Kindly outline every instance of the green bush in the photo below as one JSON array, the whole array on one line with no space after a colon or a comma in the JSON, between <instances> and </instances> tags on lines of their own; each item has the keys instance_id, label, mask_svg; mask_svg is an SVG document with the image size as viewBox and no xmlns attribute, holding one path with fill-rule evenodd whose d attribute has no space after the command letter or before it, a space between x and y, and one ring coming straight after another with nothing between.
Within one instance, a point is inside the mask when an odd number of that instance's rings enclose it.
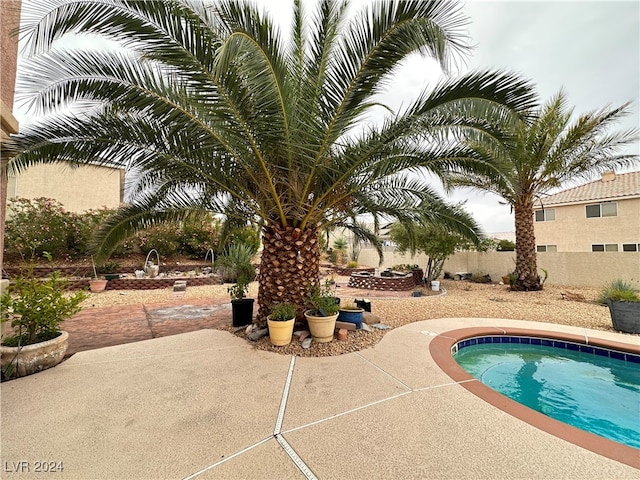
<instances>
[{"instance_id":1,"label":"green bush","mask_svg":"<svg viewBox=\"0 0 640 480\"><path fill-rule=\"evenodd\" d=\"M178 239L180 252L193 258L203 259L207 252L211 249L215 251L219 241L220 233L220 222L210 217L204 219L195 221L187 221L182 227L180 235Z\"/></svg>"},{"instance_id":2,"label":"green bush","mask_svg":"<svg viewBox=\"0 0 640 480\"><path fill-rule=\"evenodd\" d=\"M251 246L240 243L236 244L234 243L229 246L223 254L219 256L215 263L216 271L222 276L223 281L238 282L242 279L247 283L252 282L255 278L255 269L251 262L253 255L253 250Z\"/></svg>"},{"instance_id":3,"label":"green bush","mask_svg":"<svg viewBox=\"0 0 640 480\"><path fill-rule=\"evenodd\" d=\"M159 255L163 258L168 258L176 256L180 245L179 240L181 234L180 227L176 224L162 224L148 228L138 233L135 238L141 250L146 253L153 249L157 250Z\"/></svg>"},{"instance_id":4,"label":"green bush","mask_svg":"<svg viewBox=\"0 0 640 480\"><path fill-rule=\"evenodd\" d=\"M273 321L287 321L292 319L296 317L296 305L288 302L274 304L270 309L270 314L269 319Z\"/></svg>"},{"instance_id":5,"label":"green bush","mask_svg":"<svg viewBox=\"0 0 640 480\"><path fill-rule=\"evenodd\" d=\"M614 301L640 302L640 297L637 290L628 283L620 279L615 279L603 288L596 301L602 304L606 304L607 300Z\"/></svg>"},{"instance_id":6,"label":"green bush","mask_svg":"<svg viewBox=\"0 0 640 480\"><path fill-rule=\"evenodd\" d=\"M61 333L60 324L81 310L80 304L88 295L82 291L71 294L65 294L64 289L66 282L60 277L58 272L54 272L45 282L30 275L17 278L14 284L0 298L0 318L2 322L9 321L16 334L3 339L3 345L11 346L28 345L52 339Z\"/></svg>"},{"instance_id":7,"label":"green bush","mask_svg":"<svg viewBox=\"0 0 640 480\"><path fill-rule=\"evenodd\" d=\"M49 198L30 199L14 199L9 202L10 215L6 222L5 241L5 256L7 260L39 261L44 259L44 253L48 252L55 261L67 261L89 257L89 247L93 234L107 218L116 212L112 209L91 209L79 214L66 211L61 203ZM220 224L212 217L189 221L181 225L177 223L158 225L142 231L121 243L111 255L116 258L132 254L139 248L145 253L155 248L162 257L169 258L179 253L202 259L209 249L215 249L220 237ZM244 228L233 232L237 238L246 238L253 252L256 252L260 241L258 233L255 229Z\"/></svg>"},{"instance_id":8,"label":"green bush","mask_svg":"<svg viewBox=\"0 0 640 480\"><path fill-rule=\"evenodd\" d=\"M499 251L515 251L516 245L515 243L509 240L505 239L500 239L502 240L499 240L496 246L496 250Z\"/></svg>"},{"instance_id":9,"label":"green bush","mask_svg":"<svg viewBox=\"0 0 640 480\"><path fill-rule=\"evenodd\" d=\"M75 243L80 234L75 214L65 211L61 203L44 197L31 200L20 198L9 200L8 211L12 212L5 223L5 256L10 260L37 261L45 258L44 252L48 252L53 258L63 260L70 260L77 249Z\"/></svg>"},{"instance_id":10,"label":"green bush","mask_svg":"<svg viewBox=\"0 0 640 480\"><path fill-rule=\"evenodd\" d=\"M358 266L358 262L356 261L350 260L352 261L348 261L346 267L349 268L357 268Z\"/></svg>"}]
</instances>

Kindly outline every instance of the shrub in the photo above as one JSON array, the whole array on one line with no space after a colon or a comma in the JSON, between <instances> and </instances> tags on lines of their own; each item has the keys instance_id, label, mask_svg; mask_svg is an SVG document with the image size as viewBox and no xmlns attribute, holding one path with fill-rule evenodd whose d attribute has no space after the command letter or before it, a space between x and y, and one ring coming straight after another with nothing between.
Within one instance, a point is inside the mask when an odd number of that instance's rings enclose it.
<instances>
[{"instance_id":1,"label":"shrub","mask_svg":"<svg viewBox=\"0 0 640 480\"><path fill-rule=\"evenodd\" d=\"M219 257L215 263L216 270L222 277L224 281L230 281L235 282L242 278L248 283L255 279L255 269L251 262L253 255L253 250L251 246L240 243L236 244L234 243L228 247L226 251Z\"/></svg>"},{"instance_id":2,"label":"shrub","mask_svg":"<svg viewBox=\"0 0 640 480\"><path fill-rule=\"evenodd\" d=\"M219 241L220 233L220 222L210 217L204 219L185 222L182 227L180 234L178 238L180 252L194 258L202 259L210 249L215 250Z\"/></svg>"},{"instance_id":3,"label":"shrub","mask_svg":"<svg viewBox=\"0 0 640 480\"><path fill-rule=\"evenodd\" d=\"M11 213L5 224L5 252L7 259L21 259L25 261L36 261L44 258L47 251L53 258L69 260L71 256L69 251L75 251L75 239L79 236L78 225L75 219L75 215L65 211L61 203L51 199L42 197L32 200L20 198L10 200L8 209Z\"/></svg>"},{"instance_id":4,"label":"shrub","mask_svg":"<svg viewBox=\"0 0 640 480\"><path fill-rule=\"evenodd\" d=\"M349 268L357 268L358 266L358 262L352 260L348 262L347 263L346 267Z\"/></svg>"},{"instance_id":5,"label":"shrub","mask_svg":"<svg viewBox=\"0 0 640 480\"><path fill-rule=\"evenodd\" d=\"M499 240L496 246L496 250L499 251L515 251L516 245L515 243L509 240L505 239L500 239L502 240Z\"/></svg>"},{"instance_id":6,"label":"shrub","mask_svg":"<svg viewBox=\"0 0 640 480\"><path fill-rule=\"evenodd\" d=\"M3 344L9 346L29 345L58 337L61 331L60 326L62 322L81 310L80 303L87 297L86 293L82 291L71 294L65 294L64 289L66 282L60 277L59 272L54 272L47 281L42 281L30 275L17 278L15 284L8 289L0 298L0 318L2 322L9 321L16 331L15 335L4 339Z\"/></svg>"},{"instance_id":7,"label":"shrub","mask_svg":"<svg viewBox=\"0 0 640 480\"><path fill-rule=\"evenodd\" d=\"M620 279L615 279L603 288L596 301L602 304L606 304L608 300L613 301L640 302L640 297L637 290L628 283Z\"/></svg>"},{"instance_id":8,"label":"shrub","mask_svg":"<svg viewBox=\"0 0 640 480\"><path fill-rule=\"evenodd\" d=\"M148 252L155 248L162 257L172 257L176 255L180 244L179 240L181 233L179 225L173 223L168 224L163 224L150 227L138 233L135 237L140 248L144 252Z\"/></svg>"},{"instance_id":9,"label":"shrub","mask_svg":"<svg viewBox=\"0 0 640 480\"><path fill-rule=\"evenodd\" d=\"M295 318L296 314L296 307L293 303L285 302L283 303L278 303L273 305L270 310L270 314L269 318L273 321L287 321Z\"/></svg>"}]
</instances>

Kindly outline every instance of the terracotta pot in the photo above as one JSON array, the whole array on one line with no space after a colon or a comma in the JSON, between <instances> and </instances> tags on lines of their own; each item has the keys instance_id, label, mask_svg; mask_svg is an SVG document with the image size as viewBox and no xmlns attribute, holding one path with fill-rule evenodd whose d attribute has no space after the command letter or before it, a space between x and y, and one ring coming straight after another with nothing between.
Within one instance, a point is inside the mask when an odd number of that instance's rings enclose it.
<instances>
[{"instance_id":1,"label":"terracotta pot","mask_svg":"<svg viewBox=\"0 0 640 480\"><path fill-rule=\"evenodd\" d=\"M20 377L28 375L53 367L62 361L66 352L68 345L68 333L64 331L57 337L47 341L20 347L10 347L0 345L0 363L3 369L12 362L16 363L15 374Z\"/></svg>"},{"instance_id":2,"label":"terracotta pot","mask_svg":"<svg viewBox=\"0 0 640 480\"><path fill-rule=\"evenodd\" d=\"M334 339L335 323L339 314L328 316L316 316L310 314L311 310L306 310L304 314L309 326L309 330L313 338L313 340L319 343L327 343Z\"/></svg>"},{"instance_id":3,"label":"terracotta pot","mask_svg":"<svg viewBox=\"0 0 640 480\"><path fill-rule=\"evenodd\" d=\"M94 279L89 281L89 284L91 292L101 292L105 290L107 284L107 280L101 279Z\"/></svg>"},{"instance_id":4,"label":"terracotta pot","mask_svg":"<svg viewBox=\"0 0 640 480\"><path fill-rule=\"evenodd\" d=\"M270 340L273 345L278 346L282 346L290 344L293 332L295 320L295 317L285 321L273 320L268 315L267 320Z\"/></svg>"}]
</instances>

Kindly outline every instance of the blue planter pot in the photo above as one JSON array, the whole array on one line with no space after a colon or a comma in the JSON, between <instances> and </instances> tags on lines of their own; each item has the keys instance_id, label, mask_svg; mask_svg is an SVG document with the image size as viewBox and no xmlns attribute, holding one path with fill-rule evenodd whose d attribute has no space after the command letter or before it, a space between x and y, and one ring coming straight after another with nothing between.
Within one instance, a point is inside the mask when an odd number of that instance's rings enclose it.
<instances>
[{"instance_id":1,"label":"blue planter pot","mask_svg":"<svg viewBox=\"0 0 640 480\"><path fill-rule=\"evenodd\" d=\"M364 310L360 309L361 310L340 310L339 312L338 321L353 323L355 324L358 330L361 326L363 318L363 314Z\"/></svg>"}]
</instances>

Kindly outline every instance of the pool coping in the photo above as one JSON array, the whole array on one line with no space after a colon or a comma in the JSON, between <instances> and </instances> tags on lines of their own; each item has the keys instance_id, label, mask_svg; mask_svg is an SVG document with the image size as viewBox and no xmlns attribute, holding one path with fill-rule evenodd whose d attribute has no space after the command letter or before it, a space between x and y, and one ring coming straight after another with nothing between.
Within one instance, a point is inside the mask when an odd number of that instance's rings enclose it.
<instances>
[{"instance_id":1,"label":"pool coping","mask_svg":"<svg viewBox=\"0 0 640 480\"><path fill-rule=\"evenodd\" d=\"M640 346L596 338L554 331L504 327L471 327L444 332L436 336L431 342L429 348L433 360L445 373L466 390L499 409L545 432L598 454L640 470L640 457L639 450L585 431L551 418L519 403L499 393L477 380L468 373L456 362L451 353L452 347L460 341L477 336L525 336L556 339L605 348L619 350L640 355Z\"/></svg>"}]
</instances>

